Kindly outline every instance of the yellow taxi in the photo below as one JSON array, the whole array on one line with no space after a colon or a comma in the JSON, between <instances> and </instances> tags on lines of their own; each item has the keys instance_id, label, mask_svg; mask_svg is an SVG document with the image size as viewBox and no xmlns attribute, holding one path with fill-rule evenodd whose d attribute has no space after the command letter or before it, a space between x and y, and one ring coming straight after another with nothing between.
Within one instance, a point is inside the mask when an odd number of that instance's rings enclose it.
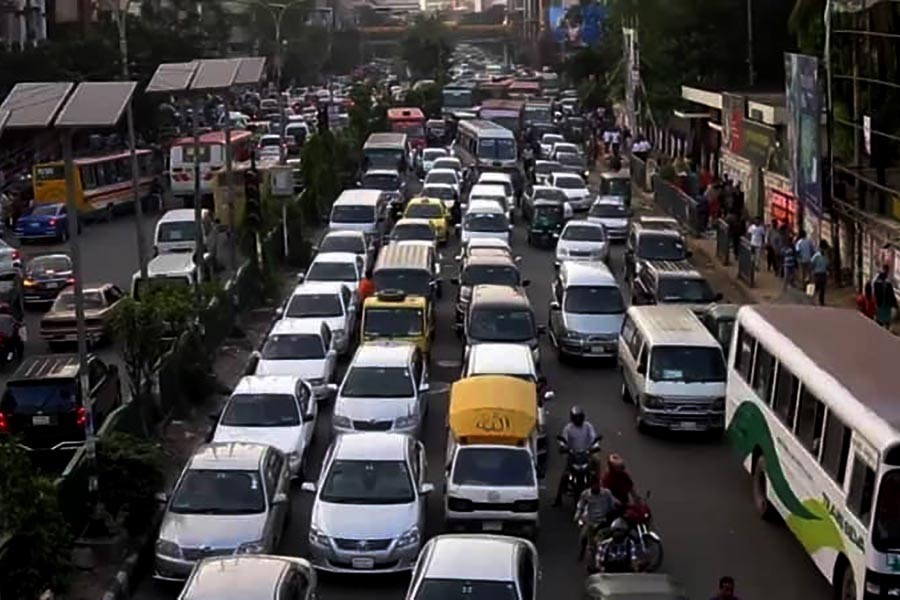
<instances>
[{"instance_id":1,"label":"yellow taxi","mask_svg":"<svg viewBox=\"0 0 900 600\"><path fill-rule=\"evenodd\" d=\"M404 218L411 218L428 219L433 228L437 239L439 243L443 243L447 242L449 235L449 229L450 213L443 201L439 199L419 197L411 199L407 204L406 208L403 215Z\"/></svg>"},{"instance_id":2,"label":"yellow taxi","mask_svg":"<svg viewBox=\"0 0 900 600\"><path fill-rule=\"evenodd\" d=\"M402 290L384 290L368 298L364 301L361 329L362 342L379 341L405 341L413 343L427 356L429 354L434 330L434 323L430 305L425 297L405 294Z\"/></svg>"}]
</instances>

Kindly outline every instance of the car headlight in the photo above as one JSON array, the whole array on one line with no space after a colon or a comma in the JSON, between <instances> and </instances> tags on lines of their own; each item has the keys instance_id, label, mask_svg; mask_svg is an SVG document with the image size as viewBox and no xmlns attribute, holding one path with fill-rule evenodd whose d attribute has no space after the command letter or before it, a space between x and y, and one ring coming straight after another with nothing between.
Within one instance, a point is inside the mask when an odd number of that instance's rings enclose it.
<instances>
[{"instance_id":1,"label":"car headlight","mask_svg":"<svg viewBox=\"0 0 900 600\"><path fill-rule=\"evenodd\" d=\"M156 552L158 555L176 558L184 558L180 547L174 542L162 539L159 539L156 543Z\"/></svg>"},{"instance_id":2,"label":"car headlight","mask_svg":"<svg viewBox=\"0 0 900 600\"><path fill-rule=\"evenodd\" d=\"M352 428L352 423L350 418L342 415L334 414L332 417L332 421L333 427L344 428Z\"/></svg>"},{"instance_id":3,"label":"car headlight","mask_svg":"<svg viewBox=\"0 0 900 600\"><path fill-rule=\"evenodd\" d=\"M265 552L265 546L263 541L259 540L259 541L248 542L240 545L237 550L236 554L260 554Z\"/></svg>"},{"instance_id":4,"label":"car headlight","mask_svg":"<svg viewBox=\"0 0 900 600\"><path fill-rule=\"evenodd\" d=\"M309 532L308 540L311 545L324 546L330 546L330 538L313 526L311 526Z\"/></svg>"},{"instance_id":5,"label":"car headlight","mask_svg":"<svg viewBox=\"0 0 900 600\"><path fill-rule=\"evenodd\" d=\"M712 404L712 409L715 410L720 411L725 409L725 397L719 397L721 398L716 398Z\"/></svg>"},{"instance_id":6,"label":"car headlight","mask_svg":"<svg viewBox=\"0 0 900 600\"><path fill-rule=\"evenodd\" d=\"M400 548L419 545L420 541L420 535L417 527L413 527L398 538L397 543L397 547Z\"/></svg>"},{"instance_id":7,"label":"car headlight","mask_svg":"<svg viewBox=\"0 0 900 600\"><path fill-rule=\"evenodd\" d=\"M650 408L662 408L664 405L663 399L660 397L652 395L644 395L642 400L645 407Z\"/></svg>"},{"instance_id":8,"label":"car headlight","mask_svg":"<svg viewBox=\"0 0 900 600\"><path fill-rule=\"evenodd\" d=\"M580 341L584 337L581 333L571 330L565 330L563 337L565 340Z\"/></svg>"},{"instance_id":9,"label":"car headlight","mask_svg":"<svg viewBox=\"0 0 900 600\"><path fill-rule=\"evenodd\" d=\"M418 422L418 415L410 415L396 418L394 421L394 428L399 429L411 427L415 426Z\"/></svg>"}]
</instances>

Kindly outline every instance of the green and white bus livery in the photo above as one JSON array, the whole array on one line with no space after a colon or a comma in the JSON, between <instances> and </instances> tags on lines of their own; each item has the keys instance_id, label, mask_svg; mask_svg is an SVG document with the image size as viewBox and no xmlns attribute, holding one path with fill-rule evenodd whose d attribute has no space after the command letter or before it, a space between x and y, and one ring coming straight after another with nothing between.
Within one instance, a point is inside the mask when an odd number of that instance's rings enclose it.
<instances>
[{"instance_id":1,"label":"green and white bus livery","mask_svg":"<svg viewBox=\"0 0 900 600\"><path fill-rule=\"evenodd\" d=\"M732 341L726 397L726 428L752 478L753 502L763 518L779 514L833 586L839 600L868 600L900 598L900 401L897 382L900 371L900 340L853 310L787 305L754 305L740 308Z\"/></svg>"}]
</instances>

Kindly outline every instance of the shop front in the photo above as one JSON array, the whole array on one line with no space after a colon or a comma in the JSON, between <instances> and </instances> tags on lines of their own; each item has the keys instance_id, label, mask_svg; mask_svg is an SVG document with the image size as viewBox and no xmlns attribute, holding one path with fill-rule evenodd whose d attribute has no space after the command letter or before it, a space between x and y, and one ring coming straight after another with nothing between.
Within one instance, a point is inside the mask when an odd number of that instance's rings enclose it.
<instances>
[{"instance_id":1,"label":"shop front","mask_svg":"<svg viewBox=\"0 0 900 600\"><path fill-rule=\"evenodd\" d=\"M781 224L786 223L791 231L796 234L801 227L798 203L792 192L792 187L790 179L782 175L766 170L763 175L764 201L764 217L766 224L776 220Z\"/></svg>"}]
</instances>

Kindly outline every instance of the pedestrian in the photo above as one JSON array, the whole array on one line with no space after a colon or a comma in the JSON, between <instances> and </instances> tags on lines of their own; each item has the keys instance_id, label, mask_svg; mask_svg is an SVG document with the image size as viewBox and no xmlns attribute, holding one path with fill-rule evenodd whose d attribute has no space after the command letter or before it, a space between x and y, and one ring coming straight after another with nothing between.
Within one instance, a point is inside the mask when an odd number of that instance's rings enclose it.
<instances>
[{"instance_id":1,"label":"pedestrian","mask_svg":"<svg viewBox=\"0 0 900 600\"><path fill-rule=\"evenodd\" d=\"M784 247L782 258L784 281L784 289L795 285L796 272L797 268L797 258L796 251L793 244L791 244L789 238Z\"/></svg>"},{"instance_id":2,"label":"pedestrian","mask_svg":"<svg viewBox=\"0 0 900 600\"><path fill-rule=\"evenodd\" d=\"M743 216L744 212L744 193L742 189L742 185L739 180L735 185L730 210L739 216Z\"/></svg>"},{"instance_id":3,"label":"pedestrian","mask_svg":"<svg viewBox=\"0 0 900 600\"><path fill-rule=\"evenodd\" d=\"M754 268L758 270L759 262L760 258L767 234L766 228L758 217L750 227L748 231L750 238L751 251Z\"/></svg>"},{"instance_id":4,"label":"pedestrian","mask_svg":"<svg viewBox=\"0 0 900 600\"><path fill-rule=\"evenodd\" d=\"M828 255L829 245L824 239L810 261L810 267L814 288L814 292L817 297L820 306L825 306L825 294L827 283L829 262Z\"/></svg>"},{"instance_id":5,"label":"pedestrian","mask_svg":"<svg viewBox=\"0 0 900 600\"><path fill-rule=\"evenodd\" d=\"M375 293L375 288L373 278L372 267L370 267L366 270L364 278L360 281L359 290L360 302L363 302L369 297Z\"/></svg>"},{"instance_id":6,"label":"pedestrian","mask_svg":"<svg viewBox=\"0 0 900 600\"><path fill-rule=\"evenodd\" d=\"M873 292L876 308L876 322L884 328L889 329L892 321L894 311L898 306L898 304L892 283L889 278L890 270L890 266L885 264L872 284Z\"/></svg>"},{"instance_id":7,"label":"pedestrian","mask_svg":"<svg viewBox=\"0 0 900 600\"><path fill-rule=\"evenodd\" d=\"M719 219L721 215L721 207L722 183L719 179L715 179L707 192L709 208L709 213L712 219L715 220Z\"/></svg>"},{"instance_id":8,"label":"pedestrian","mask_svg":"<svg viewBox=\"0 0 900 600\"><path fill-rule=\"evenodd\" d=\"M778 267L783 245L782 235L777 218L773 219L769 228L766 233L766 238L765 242L767 262L767 271L772 272L778 275L779 271Z\"/></svg>"},{"instance_id":9,"label":"pedestrian","mask_svg":"<svg viewBox=\"0 0 900 600\"><path fill-rule=\"evenodd\" d=\"M728 225L728 233L735 259L736 261L738 259L741 241L744 232L744 228L742 222L736 215L729 213L726 217L726 221Z\"/></svg>"},{"instance_id":10,"label":"pedestrian","mask_svg":"<svg viewBox=\"0 0 900 600\"><path fill-rule=\"evenodd\" d=\"M795 247L796 254L800 269L800 283L804 286L810 281L810 264L812 257L815 252L815 245L808 236L805 230L801 229L798 234L798 238Z\"/></svg>"},{"instance_id":11,"label":"pedestrian","mask_svg":"<svg viewBox=\"0 0 900 600\"><path fill-rule=\"evenodd\" d=\"M718 593L710 600L739 600L735 593L735 581L733 577L725 575L719 579Z\"/></svg>"},{"instance_id":12,"label":"pedestrian","mask_svg":"<svg viewBox=\"0 0 900 600\"><path fill-rule=\"evenodd\" d=\"M873 286L873 282L866 282L863 287L863 291L856 296L856 304L859 311L868 318L875 320L877 313L877 304L874 295Z\"/></svg>"}]
</instances>

